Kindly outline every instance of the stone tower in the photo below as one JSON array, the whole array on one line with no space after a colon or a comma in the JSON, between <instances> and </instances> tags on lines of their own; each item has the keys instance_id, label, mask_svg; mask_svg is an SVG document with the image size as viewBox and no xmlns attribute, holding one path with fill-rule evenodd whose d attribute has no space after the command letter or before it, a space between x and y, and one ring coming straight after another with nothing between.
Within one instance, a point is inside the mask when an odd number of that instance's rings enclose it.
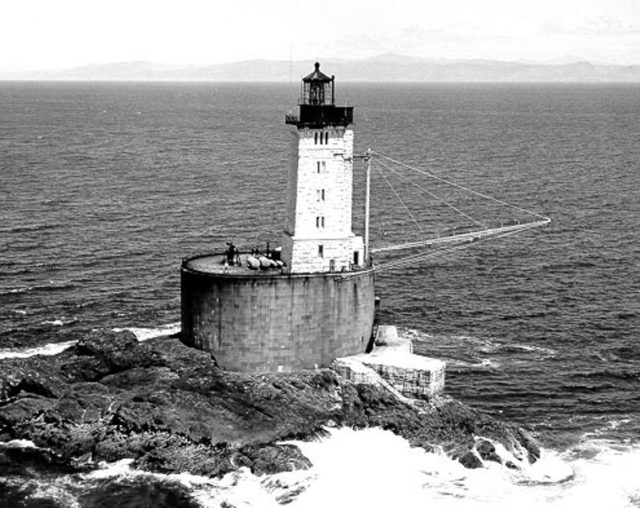
<instances>
[{"instance_id":1,"label":"stone tower","mask_svg":"<svg viewBox=\"0 0 640 508\"><path fill-rule=\"evenodd\" d=\"M293 126L292 152L288 183L288 202L282 249L282 258L289 273L342 272L364 267L363 239L352 232L353 152L353 131L350 127L353 121L353 107L336 107L335 102L335 84L333 76L329 77L320 71L320 64L316 62L314 72L303 78L299 110L299 116L287 115L286 123Z\"/></svg>"}]
</instances>

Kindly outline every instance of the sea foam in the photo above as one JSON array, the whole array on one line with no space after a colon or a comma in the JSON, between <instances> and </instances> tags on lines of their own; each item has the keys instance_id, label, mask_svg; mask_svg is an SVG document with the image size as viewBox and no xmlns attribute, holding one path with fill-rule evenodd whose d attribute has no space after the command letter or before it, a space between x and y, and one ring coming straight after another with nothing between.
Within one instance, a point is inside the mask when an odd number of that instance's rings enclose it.
<instances>
[{"instance_id":1,"label":"sea foam","mask_svg":"<svg viewBox=\"0 0 640 508\"><path fill-rule=\"evenodd\" d=\"M175 322L152 328L136 327L114 328L112 330L118 332L126 330L132 332L140 342L154 338L173 335L180 332L181 328L181 322Z\"/></svg>"},{"instance_id":2,"label":"sea foam","mask_svg":"<svg viewBox=\"0 0 640 508\"><path fill-rule=\"evenodd\" d=\"M21 358L26 358L39 355L44 356L52 356L60 353L69 347L73 346L77 342L74 340L72 341L68 341L56 343L50 343L43 346L19 349L20 350L12 350L6 349L0 350L0 359Z\"/></svg>"}]
</instances>

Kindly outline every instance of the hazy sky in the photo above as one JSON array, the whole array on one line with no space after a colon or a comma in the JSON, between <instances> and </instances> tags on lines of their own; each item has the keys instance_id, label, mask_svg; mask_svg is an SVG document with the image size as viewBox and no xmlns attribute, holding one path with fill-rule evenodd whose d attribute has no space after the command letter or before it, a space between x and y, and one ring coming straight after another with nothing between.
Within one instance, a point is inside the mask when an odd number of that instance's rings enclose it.
<instances>
[{"instance_id":1,"label":"hazy sky","mask_svg":"<svg viewBox=\"0 0 640 508\"><path fill-rule=\"evenodd\" d=\"M140 60L172 64L208 64L260 58L270 59L363 58L389 52L421 57L457 59L480 58L507 60L560 61L586 59L597 63L640 64L640 0L249 0L0 0L0 71L65 68L91 63Z\"/></svg>"}]
</instances>

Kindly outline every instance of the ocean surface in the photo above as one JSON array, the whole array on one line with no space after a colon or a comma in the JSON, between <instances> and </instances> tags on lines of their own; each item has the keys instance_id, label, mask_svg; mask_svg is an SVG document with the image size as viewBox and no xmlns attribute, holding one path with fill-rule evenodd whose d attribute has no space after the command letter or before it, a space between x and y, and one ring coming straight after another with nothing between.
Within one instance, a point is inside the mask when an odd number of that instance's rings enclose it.
<instances>
[{"instance_id":1,"label":"ocean surface","mask_svg":"<svg viewBox=\"0 0 640 508\"><path fill-rule=\"evenodd\" d=\"M341 506L360 501L368 506L389 506L395 498L405 506L537 506L640 506L640 85L336 84L341 100L355 106L356 154L370 149L462 186L456 188L408 167L373 164L372 231L374 246L468 230L474 223L493 224L530 218L525 209L551 218L550 226L412 260L402 251L375 258L379 265L406 260L399 268L380 270L377 280L383 323L394 324L414 340L418 352L447 360L447 394L533 431L545 450L539 465L518 474L498 467L469 472L442 455L413 450L403 441L384 431L333 431L325 441L300 445L316 465L302 480L312 485L290 506ZM92 328L132 328L142 339L179 330L179 268L182 257L222 247L227 240L246 247L278 243L284 219L290 135L283 116L296 106L299 84L123 83L5 83L0 83L0 357L55 351ZM218 506L224 494L252 506L276 505L272 491L246 470L222 483L199 478L143 476L154 481L178 482L197 492L204 506ZM362 232L363 165L356 163L354 230ZM132 481L141 480L123 464L115 464L100 473ZM518 210L463 191L462 187L517 205Z\"/></svg>"}]
</instances>

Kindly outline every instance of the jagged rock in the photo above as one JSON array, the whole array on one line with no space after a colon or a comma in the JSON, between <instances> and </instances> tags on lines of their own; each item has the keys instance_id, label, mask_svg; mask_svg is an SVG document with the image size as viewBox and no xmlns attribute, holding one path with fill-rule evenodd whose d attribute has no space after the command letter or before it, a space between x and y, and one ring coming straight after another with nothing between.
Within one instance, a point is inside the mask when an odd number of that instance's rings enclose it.
<instances>
[{"instance_id":1,"label":"jagged rock","mask_svg":"<svg viewBox=\"0 0 640 508\"><path fill-rule=\"evenodd\" d=\"M458 459L461 464L465 467L469 469L474 469L478 468L483 467L482 461L471 451L467 451L463 456Z\"/></svg>"},{"instance_id":2,"label":"jagged rock","mask_svg":"<svg viewBox=\"0 0 640 508\"><path fill-rule=\"evenodd\" d=\"M26 472L31 476L38 472L55 473L70 473L78 471L65 458L58 455L49 450L30 446L10 446L4 445L0 447L0 477L6 477L11 475L22 474Z\"/></svg>"},{"instance_id":3,"label":"jagged rock","mask_svg":"<svg viewBox=\"0 0 640 508\"><path fill-rule=\"evenodd\" d=\"M193 498L186 487L178 482L171 482L150 477L129 478L116 481L110 480L103 481L98 485L78 497L78 505L87 508L113 508L114 506L131 508L136 507L144 508L163 507L198 508L203 506Z\"/></svg>"},{"instance_id":4,"label":"jagged rock","mask_svg":"<svg viewBox=\"0 0 640 508\"><path fill-rule=\"evenodd\" d=\"M519 428L515 428L514 432L516 440L527 450L528 454L529 462L533 463L540 458L540 449L538 445L534 439L527 433Z\"/></svg>"},{"instance_id":5,"label":"jagged rock","mask_svg":"<svg viewBox=\"0 0 640 508\"><path fill-rule=\"evenodd\" d=\"M128 331L121 332L107 331L92 331L89 336L79 341L76 346L72 348L73 357L61 366L61 373L65 379L72 382L79 381L97 381L108 375L134 368L142 368L154 365L162 365L160 357L148 348L141 347L135 335Z\"/></svg>"},{"instance_id":6,"label":"jagged rock","mask_svg":"<svg viewBox=\"0 0 640 508\"><path fill-rule=\"evenodd\" d=\"M476 445L476 449L482 460L487 461L491 461L499 463L502 463L502 460L496 452L495 446L490 442L486 440L479 440Z\"/></svg>"},{"instance_id":7,"label":"jagged rock","mask_svg":"<svg viewBox=\"0 0 640 508\"><path fill-rule=\"evenodd\" d=\"M312 438L322 434L324 426L380 427L394 432L428 451L439 445L468 467L477 467L481 462L472 452L476 436L480 435L501 443L510 451L514 446L528 450L530 461L539 456L539 449L526 433L447 397L440 397L421 407L409 405L381 387L355 384L329 370L257 375L221 371L208 353L186 347L175 338L158 338L140 344L131 333L93 332L67 351L53 357L0 361L0 436L4 439L30 439L38 446L49 449L69 466L88 467L100 460L111 461L133 457L138 468L162 472L187 472L218 477L245 465L257 473L271 473L309 467L309 463L296 446L277 444L287 440ZM479 452L491 457L492 451L481 443Z\"/></svg>"}]
</instances>

